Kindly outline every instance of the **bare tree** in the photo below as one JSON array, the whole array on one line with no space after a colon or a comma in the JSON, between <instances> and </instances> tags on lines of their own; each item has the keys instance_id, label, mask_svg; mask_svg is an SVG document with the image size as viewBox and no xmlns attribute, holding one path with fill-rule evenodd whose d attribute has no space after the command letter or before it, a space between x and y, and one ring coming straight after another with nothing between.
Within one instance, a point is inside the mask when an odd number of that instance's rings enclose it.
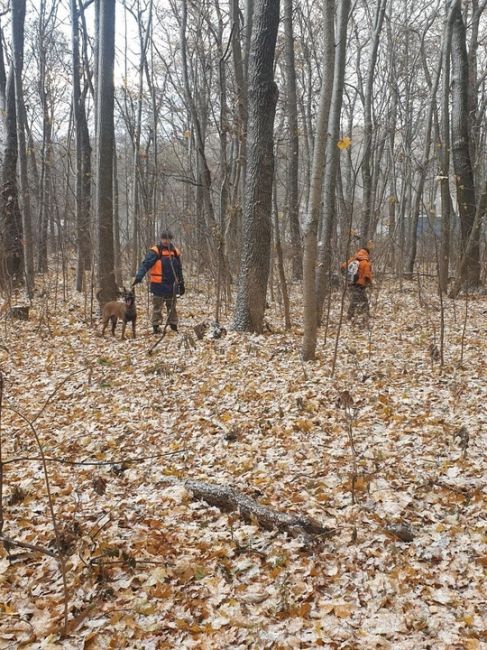
<instances>
[{"instance_id":1,"label":"bare tree","mask_svg":"<svg viewBox=\"0 0 487 650\"><path fill-rule=\"evenodd\" d=\"M100 7L99 30L96 35L98 52L97 101L96 180L97 190L96 203L98 234L98 271L99 299L101 303L105 303L115 298L117 293L114 265L113 208L113 162L114 140L114 83L113 79L115 50L115 0L104 0Z\"/></svg>"},{"instance_id":2,"label":"bare tree","mask_svg":"<svg viewBox=\"0 0 487 650\"><path fill-rule=\"evenodd\" d=\"M2 106L4 139L3 146L3 158L1 170L0 197L0 221L2 229L2 252L3 262L0 277L0 281L3 288L21 285L24 281L23 248L23 234L22 219L18 202L17 167L18 150L15 93L15 85L14 66L12 62L7 81L6 77L3 44L3 34L0 30L0 101ZM19 20L19 13L15 13L15 30Z\"/></svg>"},{"instance_id":3,"label":"bare tree","mask_svg":"<svg viewBox=\"0 0 487 650\"><path fill-rule=\"evenodd\" d=\"M87 84L82 92L81 83L81 74L82 64L80 58L80 27L79 23L80 15L84 10L82 5L77 6L77 0L70 0L72 35L72 63L73 85L73 102L74 124L76 144L76 228L78 253L76 287L78 291L82 290L85 271L89 271L91 267L91 238L90 234L91 184L91 149L86 110L86 97L88 86Z\"/></svg>"},{"instance_id":4,"label":"bare tree","mask_svg":"<svg viewBox=\"0 0 487 650\"><path fill-rule=\"evenodd\" d=\"M306 361L315 359L318 321L317 314L317 297L315 283L317 256L317 241L323 183L323 172L326 150L326 133L330 108L330 103L333 86L334 52L334 26L335 0L326 0L324 6L323 22L325 42L322 67L322 84L320 94L317 120L315 129L317 134L315 141L311 174L309 203L303 228L304 232L303 278L304 330L302 349L302 359Z\"/></svg>"},{"instance_id":5,"label":"bare tree","mask_svg":"<svg viewBox=\"0 0 487 650\"><path fill-rule=\"evenodd\" d=\"M25 0L20 0L12 5L12 32L13 62L15 78L15 98L17 125L18 150L22 207L25 274L27 292L32 296L34 285L34 263L33 248L31 203L28 176L28 164L25 131L26 113L25 108L22 77L24 54L24 29L26 4Z\"/></svg>"},{"instance_id":6,"label":"bare tree","mask_svg":"<svg viewBox=\"0 0 487 650\"><path fill-rule=\"evenodd\" d=\"M470 239L468 259L463 270L463 285L468 288L478 286L480 282L480 224L475 220L476 210L476 195L474 177L470 152L470 137L468 99L469 77L468 58L466 46L466 32L460 0L454 0L452 6L452 45L451 58L453 78L452 91L452 154L456 180L457 200L460 219L460 227L462 243L462 249L465 250Z\"/></svg>"},{"instance_id":7,"label":"bare tree","mask_svg":"<svg viewBox=\"0 0 487 650\"><path fill-rule=\"evenodd\" d=\"M288 212L292 242L293 279L298 280L302 279L302 250L299 217L299 194L298 181L299 159L299 135L295 64L293 26L293 0L284 0L285 57L286 63L287 110L288 130L288 149L287 162L288 166L287 181Z\"/></svg>"},{"instance_id":8,"label":"bare tree","mask_svg":"<svg viewBox=\"0 0 487 650\"><path fill-rule=\"evenodd\" d=\"M450 83L450 65L453 12L447 7L442 45L442 67L443 73L441 99L441 145L439 170L441 199L441 237L439 267L439 282L441 291L446 293L448 284L450 249L451 207L451 198L449 182L450 166L450 122L449 105Z\"/></svg>"},{"instance_id":9,"label":"bare tree","mask_svg":"<svg viewBox=\"0 0 487 650\"><path fill-rule=\"evenodd\" d=\"M374 78L377 60L378 50L387 1L388 0L377 0L371 37L371 48L368 65L366 80L365 90L363 98L364 118L364 138L363 155L361 168L362 172L363 188L363 205L361 229L361 239L362 245L366 246L371 233L372 182L371 177L371 151L373 124L372 120L373 88Z\"/></svg>"},{"instance_id":10,"label":"bare tree","mask_svg":"<svg viewBox=\"0 0 487 650\"><path fill-rule=\"evenodd\" d=\"M324 299L326 291L329 287L329 278L332 266L332 239L336 226L336 181L339 150L338 145L344 84L346 59L347 27L351 3L350 0L341 0L337 18L337 45L334 65L333 86L328 124L329 141L326 151L326 158L323 193L323 224L318 257L318 266L316 274L317 309L317 319L320 323Z\"/></svg>"},{"instance_id":11,"label":"bare tree","mask_svg":"<svg viewBox=\"0 0 487 650\"><path fill-rule=\"evenodd\" d=\"M247 142L248 152L248 162L246 179L241 267L234 319L236 330L262 332L263 328L270 255L272 189L274 165L273 144L273 128L278 91L274 79L274 58L279 18L279 0L257 0L253 17L253 31L249 65L248 108L249 117Z\"/></svg>"}]
</instances>

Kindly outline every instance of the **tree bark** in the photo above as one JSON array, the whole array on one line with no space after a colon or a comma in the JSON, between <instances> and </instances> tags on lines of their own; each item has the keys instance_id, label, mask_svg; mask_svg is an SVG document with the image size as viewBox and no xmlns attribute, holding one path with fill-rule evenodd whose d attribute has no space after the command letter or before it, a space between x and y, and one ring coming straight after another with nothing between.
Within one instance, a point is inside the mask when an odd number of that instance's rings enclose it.
<instances>
[{"instance_id":1,"label":"tree bark","mask_svg":"<svg viewBox=\"0 0 487 650\"><path fill-rule=\"evenodd\" d=\"M436 101L436 95L438 87L442 64L442 57L440 57L438 62L434 80L431 86L425 122L424 137L424 143L422 157L419 167L418 181L413 200L410 236L410 249L405 271L407 276L411 276L413 272L416 259L417 247L417 234L419 218L423 198L423 194L428 165L430 159L431 137L433 117Z\"/></svg>"},{"instance_id":2,"label":"tree bark","mask_svg":"<svg viewBox=\"0 0 487 650\"><path fill-rule=\"evenodd\" d=\"M334 28L335 0L325 0L324 11L324 32L323 79L320 93L318 113L316 125L316 133L311 174L309 203L303 229L304 233L303 277L304 331L302 349L302 358L306 361L315 359L317 334L317 298L315 282L317 255L317 241L323 182L323 170L325 159L327 138L326 136L333 83L334 55Z\"/></svg>"},{"instance_id":3,"label":"tree bark","mask_svg":"<svg viewBox=\"0 0 487 650\"><path fill-rule=\"evenodd\" d=\"M97 92L97 142L96 168L97 189L96 204L98 232L98 272L97 277L99 289L98 298L102 304L114 299L117 293L114 264L113 207L113 163L114 141L114 84L115 28L115 0L104 0L100 6L99 29L97 36L97 46L99 57L98 63Z\"/></svg>"},{"instance_id":4,"label":"tree bark","mask_svg":"<svg viewBox=\"0 0 487 650\"><path fill-rule=\"evenodd\" d=\"M181 47L182 69L185 99L191 116L195 133L194 136L198 160L198 165L199 173L198 182L201 186L201 197L206 208L206 213L210 231L218 232L218 225L215 216L214 206L211 193L212 187L212 175L208 163L205 148L205 130L200 115L206 111L199 111L190 84L187 50L187 28L188 6L187 0L182 0L181 30L180 28ZM209 247L205 246L203 249L207 261L210 256ZM217 249L217 254L221 253Z\"/></svg>"},{"instance_id":5,"label":"tree bark","mask_svg":"<svg viewBox=\"0 0 487 650\"><path fill-rule=\"evenodd\" d=\"M323 230L320 242L318 257L318 267L316 272L317 314L317 320L320 324L325 295L328 288L332 262L332 240L333 234L336 229L336 178L338 158L340 151L337 145L339 138L345 71L347 35L347 27L351 3L351 0L340 0L337 22L337 50L334 64L333 87L328 124L329 141L326 151L326 158L323 193Z\"/></svg>"},{"instance_id":6,"label":"tree bark","mask_svg":"<svg viewBox=\"0 0 487 650\"><path fill-rule=\"evenodd\" d=\"M32 296L34 287L34 266L32 224L32 217L28 176L28 163L25 130L26 114L24 100L22 77L24 54L24 32L26 4L25 0L19 0L12 5L12 30L13 60L15 79L15 102L17 122L17 134L23 221L23 244L26 286L29 296Z\"/></svg>"},{"instance_id":7,"label":"tree bark","mask_svg":"<svg viewBox=\"0 0 487 650\"><path fill-rule=\"evenodd\" d=\"M292 326L290 310L289 295L285 274L284 259L281 242L281 238L279 222L279 215L277 201L276 181L274 182L273 193L273 199L274 207L273 211L274 217L274 230L275 246L279 279L280 283L283 303L285 323L285 329L289 330Z\"/></svg>"},{"instance_id":8,"label":"tree bark","mask_svg":"<svg viewBox=\"0 0 487 650\"><path fill-rule=\"evenodd\" d=\"M22 219L18 202L17 167L18 150L15 97L15 83L13 64L9 72L5 96L6 101L5 108L5 132L6 136L1 173L0 200L0 215L2 227L3 243L2 285L4 289L24 284L23 242L23 232Z\"/></svg>"},{"instance_id":9,"label":"tree bark","mask_svg":"<svg viewBox=\"0 0 487 650\"><path fill-rule=\"evenodd\" d=\"M226 512L237 511L243 520L249 522L255 522L262 528L266 530L279 530L295 536L301 535L310 539L314 536L319 536L326 538L333 536L336 530L322 526L318 521L301 514L287 514L259 504L258 502L228 485L216 485L194 480L179 481L168 477L161 482L171 485L183 485L193 496L194 500L201 500Z\"/></svg>"},{"instance_id":10,"label":"tree bark","mask_svg":"<svg viewBox=\"0 0 487 650\"><path fill-rule=\"evenodd\" d=\"M466 47L466 31L463 19L460 0L455 0L453 7L452 54L452 156L456 179L457 199L459 213L462 250L464 253L469 243L469 256L463 269L463 284L465 288L477 287L480 283L480 224L475 221L476 207L476 196L472 163L470 155L470 140L468 92L469 82L468 57Z\"/></svg>"},{"instance_id":11,"label":"tree bark","mask_svg":"<svg viewBox=\"0 0 487 650\"><path fill-rule=\"evenodd\" d=\"M91 148L87 121L85 101L86 95L81 92L81 71L79 35L79 12L84 9L77 9L77 0L71 0L73 87L73 103L76 155L76 231L78 255L77 264L76 289L82 291L85 272L90 270L91 264L90 215L91 203Z\"/></svg>"},{"instance_id":12,"label":"tree bark","mask_svg":"<svg viewBox=\"0 0 487 650\"><path fill-rule=\"evenodd\" d=\"M372 36L371 51L368 66L364 99L364 137L362 167L363 195L363 205L361 229L361 245L366 247L370 234L371 214L372 204L371 202L372 194L371 161L373 121L372 120L373 86L377 59L377 55L387 0L377 0Z\"/></svg>"},{"instance_id":13,"label":"tree bark","mask_svg":"<svg viewBox=\"0 0 487 650\"><path fill-rule=\"evenodd\" d=\"M249 65L248 135L247 139L248 159L244 211L243 234L243 245L238 292L234 317L234 327L240 331L251 331L261 333L263 328L270 255L272 189L274 165L273 142L273 130L278 91L274 79L274 58L279 18L279 0L258 0L254 10L252 42Z\"/></svg>"},{"instance_id":14,"label":"tree bark","mask_svg":"<svg viewBox=\"0 0 487 650\"><path fill-rule=\"evenodd\" d=\"M302 280L302 248L299 217L299 195L298 180L299 158L299 137L296 80L293 27L293 0L284 0L285 59L286 64L287 108L288 131L287 176L288 210L292 243L292 276L294 280Z\"/></svg>"},{"instance_id":15,"label":"tree bark","mask_svg":"<svg viewBox=\"0 0 487 650\"><path fill-rule=\"evenodd\" d=\"M441 234L439 268L439 281L440 289L443 293L447 293L449 269L450 247L451 212L451 198L449 182L450 168L450 123L449 104L450 82L450 65L453 13L449 10L445 22L444 35L442 47L442 66L443 72L441 102L441 145L439 170L441 201Z\"/></svg>"}]
</instances>

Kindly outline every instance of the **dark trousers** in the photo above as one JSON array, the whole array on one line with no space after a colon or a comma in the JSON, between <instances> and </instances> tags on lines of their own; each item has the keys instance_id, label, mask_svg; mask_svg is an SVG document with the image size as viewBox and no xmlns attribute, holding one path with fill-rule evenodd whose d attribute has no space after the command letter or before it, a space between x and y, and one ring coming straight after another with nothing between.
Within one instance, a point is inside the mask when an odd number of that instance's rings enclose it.
<instances>
[{"instance_id":1,"label":"dark trousers","mask_svg":"<svg viewBox=\"0 0 487 650\"><path fill-rule=\"evenodd\" d=\"M152 295L152 326L159 326L163 321L162 309L165 305L169 318L169 324L177 326L178 322L178 318L176 308L176 296L162 296Z\"/></svg>"},{"instance_id":2,"label":"dark trousers","mask_svg":"<svg viewBox=\"0 0 487 650\"><path fill-rule=\"evenodd\" d=\"M347 319L352 320L356 316L369 316L369 306L366 288L358 285L353 285L349 287L350 295L350 302L347 314Z\"/></svg>"}]
</instances>

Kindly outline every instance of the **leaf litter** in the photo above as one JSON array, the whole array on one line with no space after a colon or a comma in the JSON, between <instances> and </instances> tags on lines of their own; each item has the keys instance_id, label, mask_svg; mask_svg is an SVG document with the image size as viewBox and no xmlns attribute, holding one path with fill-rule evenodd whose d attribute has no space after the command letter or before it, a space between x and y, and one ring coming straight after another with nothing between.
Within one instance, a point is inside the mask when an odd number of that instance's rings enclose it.
<instances>
[{"instance_id":1,"label":"leaf litter","mask_svg":"<svg viewBox=\"0 0 487 650\"><path fill-rule=\"evenodd\" d=\"M301 329L281 330L279 307L271 305L272 334L262 336L232 333L228 316L226 337L198 340L195 347L181 345L181 334L170 333L151 357L146 353L153 340L148 334L125 342L97 336L95 329L81 322L75 298L65 312L49 315L49 328L41 327L41 313L33 309L31 322L4 323L0 363L5 382L2 421L4 473L4 536L57 551L37 446L19 412L33 422L47 457L52 496L66 560L69 592L68 634L62 639L63 589L56 559L18 548L0 549L0 648L108 648L384 647L481 648L487 643L487 519L486 302L471 299L464 338L461 303L445 299L446 337L444 370L429 352L435 338L434 288L424 289L421 307L414 289L401 292L393 285L382 287L369 329L345 325L342 329L335 377L329 377L340 304L332 304L326 346L321 329L317 362L302 365L300 358ZM275 511L309 517L337 533L322 540L262 528L257 522L194 499L187 481L227 486ZM183 334L205 319L206 299L197 294L181 302ZM141 306L140 332L149 331L146 309Z\"/></svg>"}]
</instances>

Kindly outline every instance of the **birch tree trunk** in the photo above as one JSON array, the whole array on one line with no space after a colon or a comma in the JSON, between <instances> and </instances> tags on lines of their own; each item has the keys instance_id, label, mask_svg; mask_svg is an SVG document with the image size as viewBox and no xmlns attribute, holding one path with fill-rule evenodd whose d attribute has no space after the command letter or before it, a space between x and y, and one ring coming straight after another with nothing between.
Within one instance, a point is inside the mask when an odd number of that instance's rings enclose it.
<instances>
[{"instance_id":1,"label":"birch tree trunk","mask_svg":"<svg viewBox=\"0 0 487 650\"><path fill-rule=\"evenodd\" d=\"M235 329L243 331L263 332L263 327L270 259L272 189L274 166L273 141L273 130L278 91L274 79L274 58L279 20L279 0L258 0L254 7L252 41L249 64L248 127L247 143L248 159L245 195L242 252L240 275L234 318Z\"/></svg>"},{"instance_id":2,"label":"birch tree trunk","mask_svg":"<svg viewBox=\"0 0 487 650\"><path fill-rule=\"evenodd\" d=\"M453 13L449 10L445 22L444 35L442 47L442 66L443 72L441 102L441 145L439 170L441 201L441 234L439 268L439 282L441 291L446 293L448 284L450 249L451 207L451 198L449 182L450 166L450 123L449 104L450 82L450 65Z\"/></svg>"}]
</instances>

